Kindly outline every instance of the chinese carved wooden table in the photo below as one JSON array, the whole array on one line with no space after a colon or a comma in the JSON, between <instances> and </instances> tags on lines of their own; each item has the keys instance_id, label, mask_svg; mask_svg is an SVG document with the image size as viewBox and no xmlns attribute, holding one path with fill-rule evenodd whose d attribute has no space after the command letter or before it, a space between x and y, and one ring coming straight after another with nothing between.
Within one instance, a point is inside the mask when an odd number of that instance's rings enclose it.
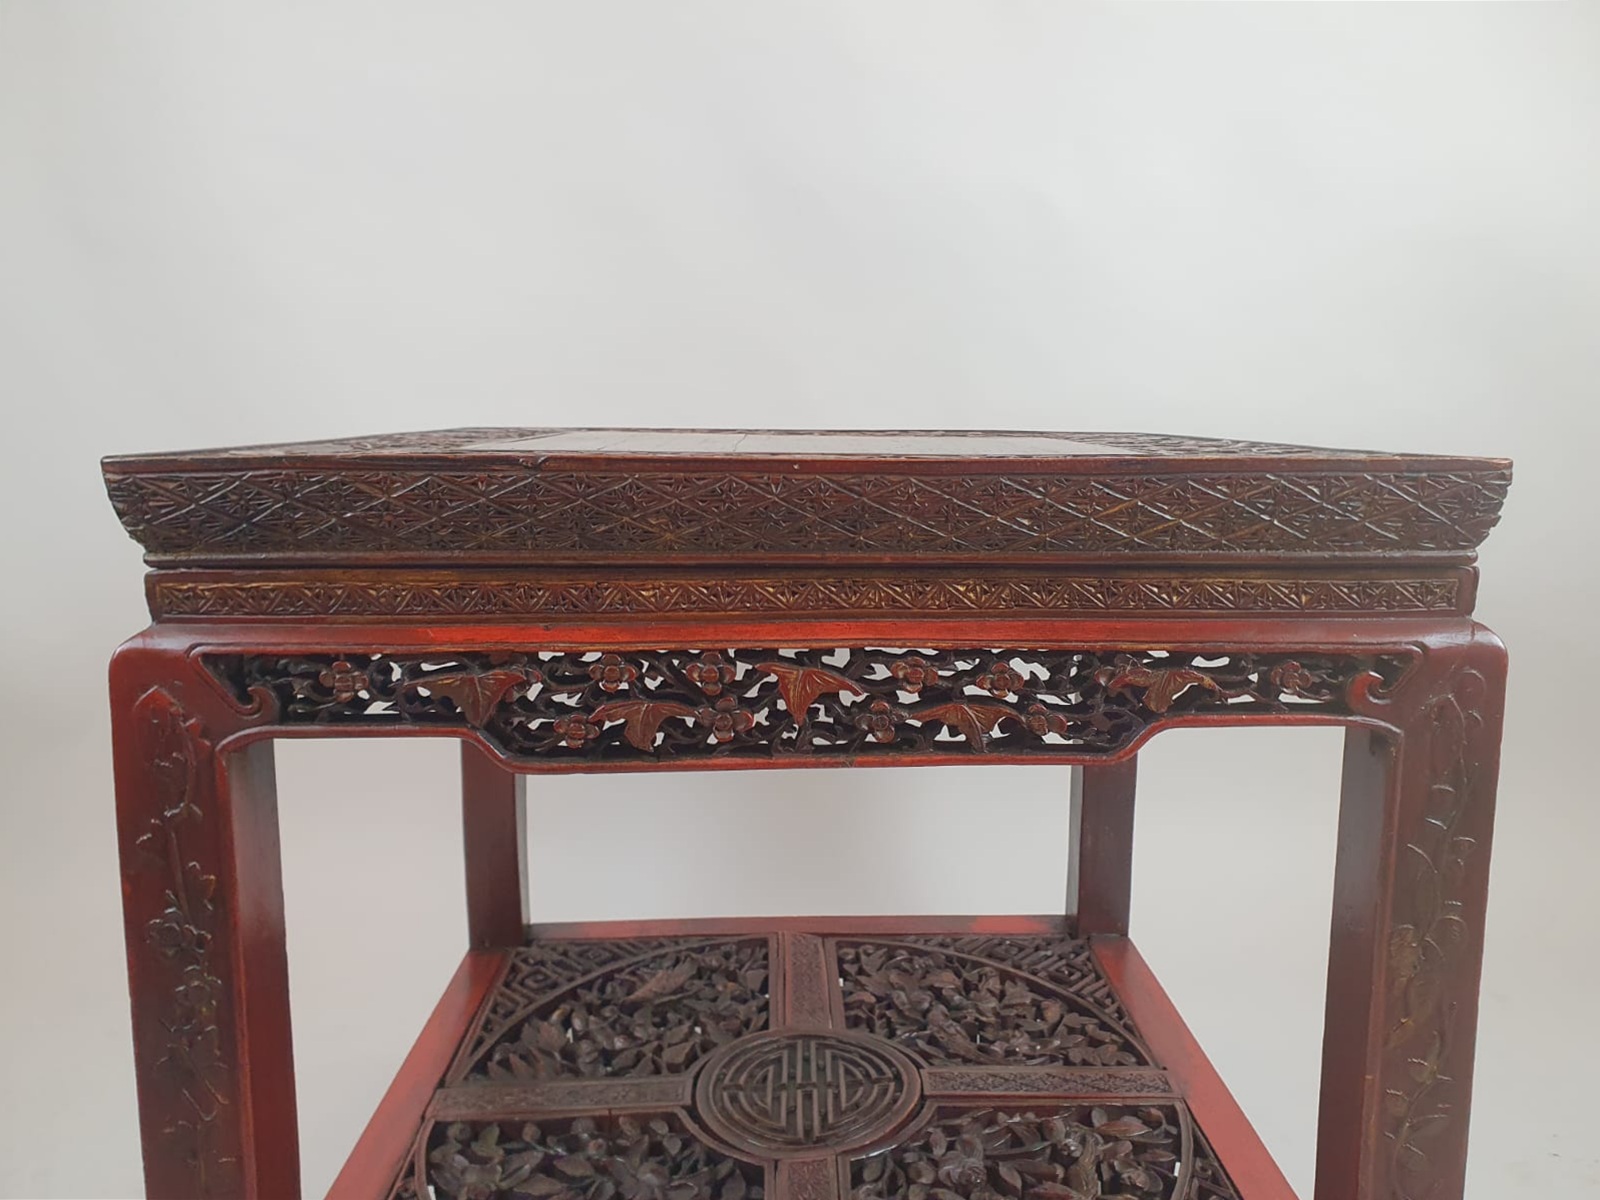
<instances>
[{"instance_id":1,"label":"chinese carved wooden table","mask_svg":"<svg viewBox=\"0 0 1600 1200\"><path fill-rule=\"evenodd\" d=\"M1498 518L1510 464L1126 434L815 434L475 429L372 439L108 459L105 476L118 515L147 551L152 626L116 653L111 684L126 925L147 1188L151 1197L295 1197L300 1190L271 739L372 733L460 738L471 947L330 1194L384 1200L504 1196L558 1200L1275 1200L1292 1193L1127 937L1136 751L1155 731L1180 725L1338 723L1347 727L1327 1002L1316 1195L1319 1200L1444 1200L1461 1196L1505 659L1498 640L1472 620L1475 549ZM1049 917L789 919L530 927L522 845L525 776L566 772L980 763L1070 765L1073 832L1065 913Z\"/></svg>"}]
</instances>

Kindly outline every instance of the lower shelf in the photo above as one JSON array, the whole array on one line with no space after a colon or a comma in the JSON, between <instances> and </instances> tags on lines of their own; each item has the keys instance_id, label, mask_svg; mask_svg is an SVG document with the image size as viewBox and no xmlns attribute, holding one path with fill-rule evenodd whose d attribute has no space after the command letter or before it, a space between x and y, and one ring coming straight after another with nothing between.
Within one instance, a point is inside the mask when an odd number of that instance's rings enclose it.
<instances>
[{"instance_id":1,"label":"lower shelf","mask_svg":"<svg viewBox=\"0 0 1600 1200\"><path fill-rule=\"evenodd\" d=\"M1293 1193L1128 939L1076 939L1060 918L818 918L626 923L532 928L525 947L469 953L330 1192L338 1200L909 1200L1293 1200Z\"/></svg>"}]
</instances>

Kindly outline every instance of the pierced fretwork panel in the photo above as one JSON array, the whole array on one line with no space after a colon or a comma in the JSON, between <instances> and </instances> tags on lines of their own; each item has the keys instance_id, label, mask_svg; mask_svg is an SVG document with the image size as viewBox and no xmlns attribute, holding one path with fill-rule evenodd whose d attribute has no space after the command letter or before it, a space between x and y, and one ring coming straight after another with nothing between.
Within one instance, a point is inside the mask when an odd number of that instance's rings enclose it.
<instances>
[{"instance_id":1,"label":"pierced fretwork panel","mask_svg":"<svg viewBox=\"0 0 1600 1200\"><path fill-rule=\"evenodd\" d=\"M594 1078L659 1076L687 1072L709 1052L740 1037L768 1028L769 943L765 937L733 941L666 940L586 943L544 942L515 951L469 1057L465 1078L517 1082L566 1077ZM596 958L611 950L611 960L595 970Z\"/></svg>"},{"instance_id":2,"label":"pierced fretwork panel","mask_svg":"<svg viewBox=\"0 0 1600 1200\"><path fill-rule=\"evenodd\" d=\"M1150 1064L1151 1058L1129 1029L1126 1017L1093 959L1086 941L1074 939L940 938L921 937L899 942L840 944L838 956L846 1028L874 1034L916 1052L924 1062L936 1065L1054 1065L1120 1067Z\"/></svg>"},{"instance_id":3,"label":"pierced fretwork panel","mask_svg":"<svg viewBox=\"0 0 1600 1200\"><path fill-rule=\"evenodd\" d=\"M1238 1194L1180 1105L1087 1105L1033 1106L1017 1109L946 1110L908 1142L851 1163L852 1200L922 1200L930 1195L945 1200L1082 1200L1104 1197L1125 1197L1146 1200L1238 1200Z\"/></svg>"},{"instance_id":4,"label":"pierced fretwork panel","mask_svg":"<svg viewBox=\"0 0 1600 1200\"><path fill-rule=\"evenodd\" d=\"M704 649L617 652L439 653L429 656L353 652L304 655L207 655L204 662L241 705L281 725L470 727L512 759L595 764L706 759L905 759L963 753L1029 757L1115 753L1164 720L1199 714L1348 713L1352 688L1392 686L1411 660L1407 654L1203 653L1142 649L1082 650L841 648L832 650Z\"/></svg>"},{"instance_id":5,"label":"pierced fretwork panel","mask_svg":"<svg viewBox=\"0 0 1600 1200\"><path fill-rule=\"evenodd\" d=\"M711 1150L677 1119L660 1113L610 1118L581 1117L569 1120L455 1122L435 1127L425 1147L423 1164L408 1167L392 1194L392 1200L484 1200L490 1197L530 1200L764 1200L764 1170Z\"/></svg>"},{"instance_id":6,"label":"pierced fretwork panel","mask_svg":"<svg viewBox=\"0 0 1600 1200\"><path fill-rule=\"evenodd\" d=\"M1035 934L869 934L842 936L782 931L761 935L536 941L513 952L463 1055L436 1093L393 1192L394 1200L761 1200L1240 1200L1194 1122L1178 1080L1144 1045L1086 939Z\"/></svg>"}]
</instances>

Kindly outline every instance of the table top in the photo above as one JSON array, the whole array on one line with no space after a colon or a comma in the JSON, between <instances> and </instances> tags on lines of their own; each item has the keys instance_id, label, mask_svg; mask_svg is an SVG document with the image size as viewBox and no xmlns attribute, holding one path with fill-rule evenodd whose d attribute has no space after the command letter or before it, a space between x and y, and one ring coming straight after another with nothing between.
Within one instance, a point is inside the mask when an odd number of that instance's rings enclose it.
<instances>
[{"instance_id":1,"label":"table top","mask_svg":"<svg viewBox=\"0 0 1600 1200\"><path fill-rule=\"evenodd\" d=\"M1050 460L1106 461L1127 459L1208 460L1273 460L1287 458L1336 462L1412 463L1438 466L1508 468L1507 460L1390 453L1266 442L1126 432L651 429L617 428L464 428L339 439L107 457L107 469L118 473L206 466L237 469L247 462L292 462L310 459L366 463L378 460L401 462L450 458L472 463L503 459L529 465L573 458L679 460L698 459L766 464L770 460L945 460L973 467L995 462Z\"/></svg>"},{"instance_id":2,"label":"table top","mask_svg":"<svg viewBox=\"0 0 1600 1200\"><path fill-rule=\"evenodd\" d=\"M1108 556L1161 559L1179 556L1383 558L1444 555L1465 562L1496 521L1511 478L1505 459L1415 455L1134 433L653 430L649 429L453 429L318 442L110 457L103 462L107 486L119 516L155 566L295 563L560 564L756 561L833 563L852 556L875 562L1063 562Z\"/></svg>"}]
</instances>

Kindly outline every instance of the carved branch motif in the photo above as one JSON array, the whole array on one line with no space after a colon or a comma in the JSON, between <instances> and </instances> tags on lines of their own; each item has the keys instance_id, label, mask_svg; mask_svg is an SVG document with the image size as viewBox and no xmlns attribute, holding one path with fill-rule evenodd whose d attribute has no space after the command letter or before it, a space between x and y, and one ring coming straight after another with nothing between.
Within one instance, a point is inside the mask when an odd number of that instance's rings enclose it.
<instances>
[{"instance_id":1,"label":"carved branch motif","mask_svg":"<svg viewBox=\"0 0 1600 1200\"><path fill-rule=\"evenodd\" d=\"M1207 655L1156 650L887 649L857 648L829 650L672 650L618 653L584 651L499 654L441 652L432 656L329 654L299 657L211 655L204 662L241 707L260 705L275 724L470 726L511 758L613 762L724 757L905 757L957 753L1039 756L1118 752L1163 719L1187 714L1346 712L1349 686L1368 675L1392 684L1411 659L1408 655L1251 654Z\"/></svg>"},{"instance_id":2,"label":"carved branch motif","mask_svg":"<svg viewBox=\"0 0 1600 1200\"><path fill-rule=\"evenodd\" d=\"M1428 754L1433 778L1418 836L1405 847L1395 909L1398 921L1390 930L1389 954L1391 1000L1396 1016L1387 1040L1388 1078L1405 1081L1385 1092L1385 1135L1394 1149L1394 1200L1422 1200L1430 1194L1431 1144L1454 1119L1456 1107L1449 1071L1454 1004L1444 999L1445 976L1458 952L1473 936L1461 894L1468 861L1476 849L1476 840L1462 831L1482 786L1477 752L1488 690L1485 678L1473 669L1460 669L1429 706L1426 738L1420 752Z\"/></svg>"},{"instance_id":3,"label":"carved branch motif","mask_svg":"<svg viewBox=\"0 0 1600 1200\"><path fill-rule=\"evenodd\" d=\"M932 1194L950 1200L1099 1200L1103 1197L1138 1197L1155 1200L1238 1200L1207 1147L1196 1146L1181 1109L1174 1105L1106 1105L1039 1108L1024 1111L958 1110L946 1112L917 1139L851 1164L852 1195L857 1200L912 1200Z\"/></svg>"},{"instance_id":4,"label":"carved branch motif","mask_svg":"<svg viewBox=\"0 0 1600 1200\"><path fill-rule=\"evenodd\" d=\"M161 618L215 617L397 616L421 619L510 616L803 613L1206 612L1302 612L1306 613L1451 612L1461 607L1461 587L1457 578L1258 578L1223 575L1143 577L1045 577L994 573L972 578L900 576L890 579L847 577L532 580L524 578L462 576L448 581L379 579L195 580L156 576L150 585L153 614Z\"/></svg>"},{"instance_id":5,"label":"carved branch motif","mask_svg":"<svg viewBox=\"0 0 1600 1200\"><path fill-rule=\"evenodd\" d=\"M156 1068L170 1080L181 1099L182 1114L163 1132L183 1145L198 1195L225 1189L237 1162L220 1150L215 1124L229 1100L227 1079L230 1069L222 1048L218 1009L224 990L212 949L216 920L214 870L195 857L189 832L205 818L198 803L201 773L212 765L211 747L198 720L189 716L169 692L157 686L140 697L134 709L145 761L153 777L160 808L136 843L151 870L165 876L162 911L146 924L145 942L165 967L171 986L162 1023L168 1035Z\"/></svg>"},{"instance_id":6,"label":"carved branch motif","mask_svg":"<svg viewBox=\"0 0 1600 1200\"><path fill-rule=\"evenodd\" d=\"M1128 1067L1151 1065L1150 1056L1127 1027L1127 1021L1082 939L964 939L910 938L903 942L840 944L838 955L847 1028L867 1031L911 1049L929 1064Z\"/></svg>"}]
</instances>

